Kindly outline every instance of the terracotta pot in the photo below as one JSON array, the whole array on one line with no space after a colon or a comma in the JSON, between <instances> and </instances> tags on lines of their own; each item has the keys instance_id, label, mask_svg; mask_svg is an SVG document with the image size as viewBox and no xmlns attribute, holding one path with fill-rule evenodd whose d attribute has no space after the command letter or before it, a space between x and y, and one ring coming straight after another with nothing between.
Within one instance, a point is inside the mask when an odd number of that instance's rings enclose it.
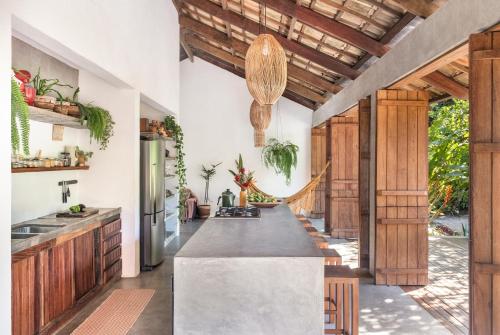
<instances>
[{"instance_id":1,"label":"terracotta pot","mask_svg":"<svg viewBox=\"0 0 500 335\"><path fill-rule=\"evenodd\" d=\"M55 106L54 107L54 111L61 114L68 115L68 112L70 107L70 103L68 102L57 102Z\"/></svg>"},{"instance_id":2,"label":"terracotta pot","mask_svg":"<svg viewBox=\"0 0 500 335\"><path fill-rule=\"evenodd\" d=\"M79 118L81 115L80 111L78 106L74 104L71 104L68 108L68 115Z\"/></svg>"},{"instance_id":3,"label":"terracotta pot","mask_svg":"<svg viewBox=\"0 0 500 335\"><path fill-rule=\"evenodd\" d=\"M48 109L52 110L54 108L56 100L56 98L49 96L36 96L35 98L34 105L39 108Z\"/></svg>"},{"instance_id":4,"label":"terracotta pot","mask_svg":"<svg viewBox=\"0 0 500 335\"><path fill-rule=\"evenodd\" d=\"M76 166L86 166L86 159L85 155L78 155L77 158L77 162Z\"/></svg>"},{"instance_id":5,"label":"terracotta pot","mask_svg":"<svg viewBox=\"0 0 500 335\"><path fill-rule=\"evenodd\" d=\"M198 205L197 210L198 208L198 214L200 219L205 219L209 217L211 209L211 205Z\"/></svg>"}]
</instances>

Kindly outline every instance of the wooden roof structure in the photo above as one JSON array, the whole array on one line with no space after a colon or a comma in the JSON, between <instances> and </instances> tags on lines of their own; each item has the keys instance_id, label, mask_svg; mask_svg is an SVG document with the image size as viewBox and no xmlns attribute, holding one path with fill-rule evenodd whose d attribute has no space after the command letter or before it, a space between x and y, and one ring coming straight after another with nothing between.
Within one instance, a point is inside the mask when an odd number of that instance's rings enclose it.
<instances>
[{"instance_id":1,"label":"wooden roof structure","mask_svg":"<svg viewBox=\"0 0 500 335\"><path fill-rule=\"evenodd\" d=\"M286 51L288 62L288 81L284 96L315 111L333 95L341 91L343 82L357 78L372 57L382 57L390 48L390 42L411 22L418 16L424 18L430 15L447 0L240 0L173 0L178 11L181 31L181 59L197 57L244 78L245 53L250 44L259 33L269 33L275 36ZM423 81L419 78L408 87L430 90L434 100L451 94L437 83L444 77L465 88L469 84L466 72L467 65L463 59L440 69L440 75L434 74Z\"/></svg>"}]
</instances>

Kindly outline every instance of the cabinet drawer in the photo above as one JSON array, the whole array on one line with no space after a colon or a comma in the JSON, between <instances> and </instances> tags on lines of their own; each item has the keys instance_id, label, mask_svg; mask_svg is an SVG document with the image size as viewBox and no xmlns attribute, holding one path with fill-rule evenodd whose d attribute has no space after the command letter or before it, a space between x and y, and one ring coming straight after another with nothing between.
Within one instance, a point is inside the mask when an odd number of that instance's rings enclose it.
<instances>
[{"instance_id":1,"label":"cabinet drawer","mask_svg":"<svg viewBox=\"0 0 500 335\"><path fill-rule=\"evenodd\" d=\"M103 257L103 268L106 269L107 269L114 263L119 259L121 258L122 250L121 251L121 246L118 246L118 247L112 250Z\"/></svg>"},{"instance_id":2,"label":"cabinet drawer","mask_svg":"<svg viewBox=\"0 0 500 335\"><path fill-rule=\"evenodd\" d=\"M121 230L121 219L118 219L103 226L102 229L102 236L103 240L104 240L114 235Z\"/></svg>"},{"instance_id":3,"label":"cabinet drawer","mask_svg":"<svg viewBox=\"0 0 500 335\"><path fill-rule=\"evenodd\" d=\"M121 276L122 265L122 261L121 259L119 260L108 268L108 269L104 271L103 275L103 279L104 283L106 283L110 281L113 277L117 276Z\"/></svg>"},{"instance_id":4,"label":"cabinet drawer","mask_svg":"<svg viewBox=\"0 0 500 335\"><path fill-rule=\"evenodd\" d=\"M102 248L102 254L105 255L117 246L121 244L121 240L122 236L121 232L117 234L112 236L109 238L103 241Z\"/></svg>"}]
</instances>

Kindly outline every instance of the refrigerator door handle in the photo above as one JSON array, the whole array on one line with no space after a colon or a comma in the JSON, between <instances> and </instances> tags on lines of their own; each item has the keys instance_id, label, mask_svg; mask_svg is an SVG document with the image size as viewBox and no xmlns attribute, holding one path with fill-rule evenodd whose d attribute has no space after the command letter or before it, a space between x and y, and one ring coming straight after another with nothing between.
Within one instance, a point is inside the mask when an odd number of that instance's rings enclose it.
<instances>
[{"instance_id":1,"label":"refrigerator door handle","mask_svg":"<svg viewBox=\"0 0 500 335\"><path fill-rule=\"evenodd\" d=\"M154 196L153 201L153 214L156 214L157 212L157 201L156 197L157 191L156 193L157 174L157 170L156 163L153 163L152 166L152 172L153 170L152 176L153 188L152 186ZM153 225L156 225L156 215L153 215Z\"/></svg>"}]
</instances>

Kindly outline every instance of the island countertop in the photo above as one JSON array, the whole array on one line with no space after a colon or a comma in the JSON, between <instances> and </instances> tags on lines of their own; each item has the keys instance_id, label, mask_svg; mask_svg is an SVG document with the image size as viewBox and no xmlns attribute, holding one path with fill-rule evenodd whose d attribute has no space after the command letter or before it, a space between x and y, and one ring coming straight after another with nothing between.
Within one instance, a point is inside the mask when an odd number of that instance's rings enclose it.
<instances>
[{"instance_id":1,"label":"island countertop","mask_svg":"<svg viewBox=\"0 0 500 335\"><path fill-rule=\"evenodd\" d=\"M261 209L261 218L209 218L174 257L210 258L239 257L324 257L295 216L285 204L269 209Z\"/></svg>"}]
</instances>

